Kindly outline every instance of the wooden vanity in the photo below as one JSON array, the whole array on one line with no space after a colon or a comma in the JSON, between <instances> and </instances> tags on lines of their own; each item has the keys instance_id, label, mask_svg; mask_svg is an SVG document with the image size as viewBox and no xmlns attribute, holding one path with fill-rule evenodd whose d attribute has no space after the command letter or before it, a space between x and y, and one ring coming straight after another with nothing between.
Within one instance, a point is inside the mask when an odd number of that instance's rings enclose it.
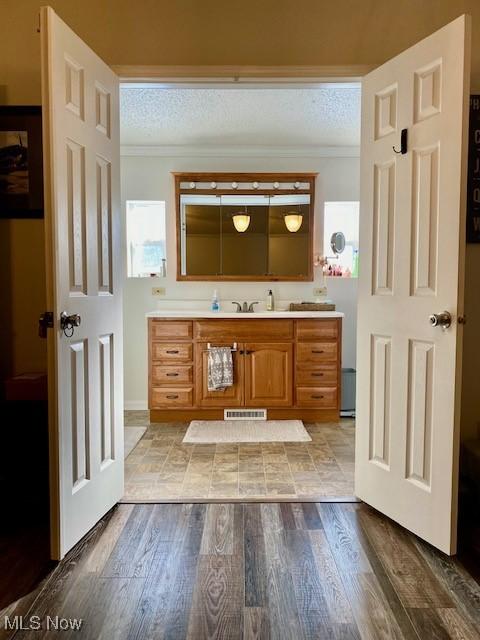
<instances>
[{"instance_id":1,"label":"wooden vanity","mask_svg":"<svg viewBox=\"0 0 480 640\"><path fill-rule=\"evenodd\" d=\"M186 421L193 419L224 419L224 408L267 408L269 419L295 418L307 421L331 421L339 419L341 370L341 314L332 314L328 317L294 317L298 314L287 312L280 317L231 317L148 317L149 347L149 401L150 417L153 422ZM208 343L214 346L238 345L233 353L234 371L234 385L223 391L208 391L207 380Z\"/></svg>"}]
</instances>

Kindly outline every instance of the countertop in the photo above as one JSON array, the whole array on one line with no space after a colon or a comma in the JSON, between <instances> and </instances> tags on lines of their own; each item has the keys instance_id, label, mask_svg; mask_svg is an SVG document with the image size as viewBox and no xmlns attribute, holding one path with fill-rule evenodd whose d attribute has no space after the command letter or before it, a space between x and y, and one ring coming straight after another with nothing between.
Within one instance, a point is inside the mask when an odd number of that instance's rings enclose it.
<instances>
[{"instance_id":1,"label":"countertop","mask_svg":"<svg viewBox=\"0 0 480 640\"><path fill-rule=\"evenodd\" d=\"M335 311L256 311L251 313L224 312L220 311L216 312L200 310L157 310L146 313L146 318L214 318L223 319L227 318L243 320L265 318L288 318L292 319L299 318L314 318L318 319L327 318L343 318L345 314Z\"/></svg>"}]
</instances>

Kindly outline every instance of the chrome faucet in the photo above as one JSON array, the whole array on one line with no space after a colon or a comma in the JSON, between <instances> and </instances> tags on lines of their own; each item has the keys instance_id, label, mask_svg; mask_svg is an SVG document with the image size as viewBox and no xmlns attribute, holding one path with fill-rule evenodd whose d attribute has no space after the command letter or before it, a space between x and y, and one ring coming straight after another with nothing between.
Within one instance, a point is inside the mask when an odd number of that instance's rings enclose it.
<instances>
[{"instance_id":1,"label":"chrome faucet","mask_svg":"<svg viewBox=\"0 0 480 640\"><path fill-rule=\"evenodd\" d=\"M245 300L242 305L240 302L233 301L232 304L236 305L236 312L239 313L253 313L254 311L254 305L259 304L259 302L251 302L249 305Z\"/></svg>"}]
</instances>

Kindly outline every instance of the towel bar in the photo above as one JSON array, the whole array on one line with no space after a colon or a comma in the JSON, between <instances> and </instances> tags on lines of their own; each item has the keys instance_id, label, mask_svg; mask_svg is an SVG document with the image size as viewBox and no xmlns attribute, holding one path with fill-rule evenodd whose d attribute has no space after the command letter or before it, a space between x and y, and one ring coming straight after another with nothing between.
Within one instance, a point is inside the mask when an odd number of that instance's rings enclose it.
<instances>
[{"instance_id":1,"label":"towel bar","mask_svg":"<svg viewBox=\"0 0 480 640\"><path fill-rule=\"evenodd\" d=\"M235 341L232 346L231 348L230 346L230 350L233 352L237 351L237 344ZM207 343L207 351L211 350L212 346L211 343Z\"/></svg>"}]
</instances>

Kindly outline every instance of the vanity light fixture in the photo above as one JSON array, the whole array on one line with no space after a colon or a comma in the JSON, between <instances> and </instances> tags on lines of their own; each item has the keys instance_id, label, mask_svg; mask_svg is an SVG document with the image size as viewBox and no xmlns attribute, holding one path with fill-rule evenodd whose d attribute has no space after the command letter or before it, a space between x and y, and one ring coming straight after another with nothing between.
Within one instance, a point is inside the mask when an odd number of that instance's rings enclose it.
<instances>
[{"instance_id":1,"label":"vanity light fixture","mask_svg":"<svg viewBox=\"0 0 480 640\"><path fill-rule=\"evenodd\" d=\"M233 214L232 218L234 226L237 232L241 233L245 232L248 228L250 223L250 216L247 212L247 207L245 206L244 212L240 212Z\"/></svg>"},{"instance_id":2,"label":"vanity light fixture","mask_svg":"<svg viewBox=\"0 0 480 640\"><path fill-rule=\"evenodd\" d=\"M297 232L300 228L302 224L303 220L303 215L299 212L291 211L284 215L284 220L286 227L288 231L293 233Z\"/></svg>"},{"instance_id":3,"label":"vanity light fixture","mask_svg":"<svg viewBox=\"0 0 480 640\"><path fill-rule=\"evenodd\" d=\"M299 183L298 181L294 183L294 189L299 189L301 185L300 186L300 181Z\"/></svg>"},{"instance_id":4,"label":"vanity light fixture","mask_svg":"<svg viewBox=\"0 0 480 640\"><path fill-rule=\"evenodd\" d=\"M276 189L278 189L280 185L279 182L274 182L273 184L273 188Z\"/></svg>"},{"instance_id":5,"label":"vanity light fixture","mask_svg":"<svg viewBox=\"0 0 480 640\"><path fill-rule=\"evenodd\" d=\"M214 189L217 187L217 183L215 182L211 182L210 186L213 190Z\"/></svg>"},{"instance_id":6,"label":"vanity light fixture","mask_svg":"<svg viewBox=\"0 0 480 640\"><path fill-rule=\"evenodd\" d=\"M191 189L195 189L196 185L196 183L194 182L190 182L190 185L189 185Z\"/></svg>"},{"instance_id":7,"label":"vanity light fixture","mask_svg":"<svg viewBox=\"0 0 480 640\"><path fill-rule=\"evenodd\" d=\"M252 183L252 188L254 189L258 189L259 185L259 183L255 181L255 182Z\"/></svg>"},{"instance_id":8,"label":"vanity light fixture","mask_svg":"<svg viewBox=\"0 0 480 640\"><path fill-rule=\"evenodd\" d=\"M232 182L232 189L237 189L238 187L238 183L236 182Z\"/></svg>"}]
</instances>

